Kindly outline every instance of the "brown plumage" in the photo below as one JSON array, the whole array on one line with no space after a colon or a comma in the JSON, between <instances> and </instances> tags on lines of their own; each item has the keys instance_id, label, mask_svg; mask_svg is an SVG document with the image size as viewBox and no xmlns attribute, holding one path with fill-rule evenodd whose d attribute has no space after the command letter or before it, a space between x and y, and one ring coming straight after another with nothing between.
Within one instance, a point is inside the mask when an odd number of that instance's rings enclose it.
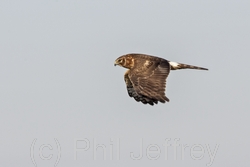
<instances>
[{"instance_id":1,"label":"brown plumage","mask_svg":"<svg viewBox=\"0 0 250 167\"><path fill-rule=\"evenodd\" d=\"M127 88L128 93L130 97L133 97L136 101L152 105L157 104L159 100L159 102L165 103L166 101L169 102L169 99L165 96L166 80L169 74L170 70L185 69L191 69L208 70L208 69L200 67L183 64L169 61L162 58L157 57L143 54L127 54L122 56L121 56L115 60L115 65L118 65L128 69L124 76L125 81Z\"/></svg>"}]
</instances>

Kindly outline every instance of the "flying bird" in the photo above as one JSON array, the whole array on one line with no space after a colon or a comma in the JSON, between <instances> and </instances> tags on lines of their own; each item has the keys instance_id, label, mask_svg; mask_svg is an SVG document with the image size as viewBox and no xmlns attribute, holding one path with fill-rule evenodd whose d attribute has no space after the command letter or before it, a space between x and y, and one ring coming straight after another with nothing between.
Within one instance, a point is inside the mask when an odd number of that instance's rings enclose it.
<instances>
[{"instance_id":1,"label":"flying bird","mask_svg":"<svg viewBox=\"0 0 250 167\"><path fill-rule=\"evenodd\" d=\"M194 66L180 63L169 61L159 57L143 54L131 53L118 57L115 61L114 66L118 65L128 69L125 74L124 78L129 96L134 98L137 102L141 102L144 104L148 104L153 105L158 103L158 101L162 103L169 102L169 100L165 94L166 84L166 80L171 70L184 69L189 69L208 70L208 69L201 67Z\"/></svg>"}]
</instances>

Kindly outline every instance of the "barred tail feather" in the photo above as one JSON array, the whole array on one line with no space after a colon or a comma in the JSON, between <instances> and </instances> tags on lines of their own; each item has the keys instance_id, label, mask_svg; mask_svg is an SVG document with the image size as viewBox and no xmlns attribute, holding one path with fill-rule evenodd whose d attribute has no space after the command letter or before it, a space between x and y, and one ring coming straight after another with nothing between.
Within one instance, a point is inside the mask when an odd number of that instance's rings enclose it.
<instances>
[{"instance_id":1,"label":"barred tail feather","mask_svg":"<svg viewBox=\"0 0 250 167\"><path fill-rule=\"evenodd\" d=\"M169 61L169 63L171 66L171 70L184 69L192 69L205 70L209 70L206 68L195 66L184 64L179 63L175 62L173 62Z\"/></svg>"}]
</instances>

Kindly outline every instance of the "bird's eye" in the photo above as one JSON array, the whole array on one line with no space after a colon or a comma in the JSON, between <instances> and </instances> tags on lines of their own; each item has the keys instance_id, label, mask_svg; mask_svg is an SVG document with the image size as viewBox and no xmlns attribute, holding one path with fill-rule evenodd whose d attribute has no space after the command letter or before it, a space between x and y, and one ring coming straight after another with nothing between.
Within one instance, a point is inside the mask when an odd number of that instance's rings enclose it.
<instances>
[{"instance_id":1,"label":"bird's eye","mask_svg":"<svg viewBox=\"0 0 250 167\"><path fill-rule=\"evenodd\" d=\"M123 59L119 59L119 63L122 63L123 61Z\"/></svg>"}]
</instances>

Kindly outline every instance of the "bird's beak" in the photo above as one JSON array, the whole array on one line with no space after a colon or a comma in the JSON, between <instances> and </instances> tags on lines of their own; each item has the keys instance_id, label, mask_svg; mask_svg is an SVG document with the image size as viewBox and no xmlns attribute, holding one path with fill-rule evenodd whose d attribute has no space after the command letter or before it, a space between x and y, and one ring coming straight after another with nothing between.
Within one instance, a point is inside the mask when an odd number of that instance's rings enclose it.
<instances>
[{"instance_id":1,"label":"bird's beak","mask_svg":"<svg viewBox=\"0 0 250 167\"><path fill-rule=\"evenodd\" d=\"M118 65L117 61L115 61L114 64L114 66Z\"/></svg>"}]
</instances>

